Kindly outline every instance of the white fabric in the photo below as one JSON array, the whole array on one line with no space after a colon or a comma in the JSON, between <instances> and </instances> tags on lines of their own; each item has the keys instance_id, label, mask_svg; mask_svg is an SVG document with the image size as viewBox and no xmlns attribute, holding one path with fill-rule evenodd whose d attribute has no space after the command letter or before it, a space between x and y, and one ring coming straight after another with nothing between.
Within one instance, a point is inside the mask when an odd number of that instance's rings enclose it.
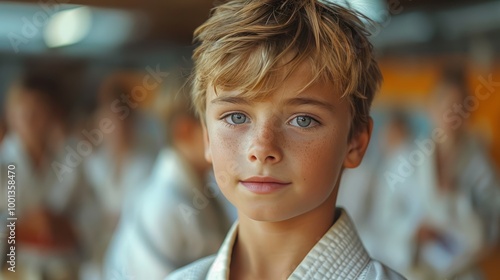
<instances>
[{"instance_id":1,"label":"white fabric","mask_svg":"<svg viewBox=\"0 0 500 280\"><path fill-rule=\"evenodd\" d=\"M162 279L170 272L184 265L216 252L222 242L229 225L217 207L217 203L201 183L196 180L192 171L174 151L166 149L160 152L149 185L145 189L138 210L134 218L127 221L123 220L120 226L120 233L111 245L113 249L108 257L107 279Z\"/></svg>"},{"instance_id":2,"label":"white fabric","mask_svg":"<svg viewBox=\"0 0 500 280\"><path fill-rule=\"evenodd\" d=\"M48 208L52 213L65 216L77 231L81 248L87 249L88 241L94 234L95 224L87 217L93 214L88 203L90 198L87 187L83 178L81 165L71 166L67 164L65 151L46 162L44 170L36 170L19 137L12 133L6 136L0 146L0 189L2 202L0 202L0 218L6 222L7 216L7 166L11 164L15 165L15 214L18 219L17 224L22 219L23 214L43 208ZM62 270L74 270L78 259L74 251L66 251L41 249L36 245L16 243L16 251L17 263L22 265L17 267L21 273L29 271L38 276L43 273L40 271ZM5 252L7 229L4 225L0 230L0 253ZM63 169L51 167L57 161ZM67 146L75 147L75 143L68 141Z\"/></svg>"},{"instance_id":3,"label":"white fabric","mask_svg":"<svg viewBox=\"0 0 500 280\"><path fill-rule=\"evenodd\" d=\"M156 149L148 147L147 143L141 143L139 138L138 144L129 150L127 154L122 161L119 176L115 175L117 168L109 147L104 144L94 153L88 156L84 161L84 169L87 179L94 190L102 205L106 213L118 217L125 211L129 211L136 203L137 197L142 191L147 184L154 162Z\"/></svg>"},{"instance_id":4,"label":"white fabric","mask_svg":"<svg viewBox=\"0 0 500 280\"><path fill-rule=\"evenodd\" d=\"M351 280L378 280L405 279L381 264L371 259L365 250L348 215L342 210L340 217L324 236L315 245L295 270L288 278L290 280L324 280L328 279ZM237 236L237 231L238 225L235 223L226 238L217 255L203 259L171 274L166 280L196 280L200 279L219 280L225 280L229 279L229 270L232 250Z\"/></svg>"},{"instance_id":5,"label":"white fabric","mask_svg":"<svg viewBox=\"0 0 500 280\"><path fill-rule=\"evenodd\" d=\"M15 171L16 191L16 216L21 215L24 211L44 206L49 207L56 213L62 213L68 210L72 205L71 205L81 185L81 167L70 168L71 171L61 173L62 180L59 180L55 172L51 166L52 162L46 162L46 169L42 171L38 171L34 168L31 160L26 153L21 141L15 134L9 134L5 138L0 147L0 164L2 168L2 180L0 184L2 191L6 191L7 187L6 171L9 164L14 164L16 167ZM5 211L7 204L2 202L0 207L0 211ZM55 158L60 164L66 165L62 156L61 159Z\"/></svg>"},{"instance_id":6,"label":"white fabric","mask_svg":"<svg viewBox=\"0 0 500 280\"><path fill-rule=\"evenodd\" d=\"M104 142L95 147L95 151L84 159L83 164L86 177L96 197L97 203L93 205L100 214L101 222L98 234L93 240L93 244L91 246L95 256L93 261L100 264L103 258L106 254L115 256L120 252L113 240L121 240L123 232L120 228L121 224L127 223L137 212L137 205L150 177L157 151L156 147L142 137L137 137L133 139L133 144L128 150L121 160L120 167L118 167L111 151L110 143ZM115 278L105 278L106 280Z\"/></svg>"}]
</instances>

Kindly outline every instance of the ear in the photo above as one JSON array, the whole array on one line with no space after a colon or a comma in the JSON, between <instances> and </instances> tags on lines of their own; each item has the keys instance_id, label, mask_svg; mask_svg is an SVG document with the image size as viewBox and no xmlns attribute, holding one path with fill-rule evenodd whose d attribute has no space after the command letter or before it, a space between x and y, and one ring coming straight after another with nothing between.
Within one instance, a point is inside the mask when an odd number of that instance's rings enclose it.
<instances>
[{"instance_id":1,"label":"ear","mask_svg":"<svg viewBox=\"0 0 500 280\"><path fill-rule=\"evenodd\" d=\"M368 123L365 128L352 135L348 145L348 150L346 156L344 160L343 167L348 168L355 168L360 165L368 146L370 140L373 127L373 121L370 116Z\"/></svg>"},{"instance_id":2,"label":"ear","mask_svg":"<svg viewBox=\"0 0 500 280\"><path fill-rule=\"evenodd\" d=\"M212 157L210 147L210 142L209 137L206 126L205 121L202 121L202 125L204 144L204 155L206 160L210 163L212 163Z\"/></svg>"}]
</instances>

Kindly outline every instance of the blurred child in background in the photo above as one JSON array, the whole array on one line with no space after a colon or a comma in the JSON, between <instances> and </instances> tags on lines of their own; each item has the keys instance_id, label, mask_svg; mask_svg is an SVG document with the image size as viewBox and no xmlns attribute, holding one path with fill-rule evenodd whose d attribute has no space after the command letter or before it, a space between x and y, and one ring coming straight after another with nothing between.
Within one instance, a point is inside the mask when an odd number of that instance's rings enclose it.
<instances>
[{"instance_id":1,"label":"blurred child in background","mask_svg":"<svg viewBox=\"0 0 500 280\"><path fill-rule=\"evenodd\" d=\"M108 252L107 265L107 279L121 279L128 277L135 279L162 279L170 272L197 259L214 253L219 248L230 225L223 207L217 199L217 188L207 176L211 165L205 160L201 124L195 116L190 103L188 87L173 78L164 94L158 102L166 130L167 145L160 152L150 180L143 182L143 193L139 203L138 213L132 216L127 216L128 220L122 220L122 224Z\"/></svg>"},{"instance_id":2,"label":"blurred child in background","mask_svg":"<svg viewBox=\"0 0 500 280\"><path fill-rule=\"evenodd\" d=\"M93 245L97 264L102 262L106 251L114 233L120 231L117 227L122 217L131 215L135 212L138 201L147 184L158 149L157 145L146 135L141 133L140 126L147 122L147 118L142 115L139 102L135 101L131 93L135 86L142 84L141 76L134 72L120 71L108 76L101 85L98 96L98 105L89 127L83 130L80 136L92 139L94 147L93 152L84 160L85 174L98 199L103 216L97 240Z\"/></svg>"},{"instance_id":3,"label":"blurred child in background","mask_svg":"<svg viewBox=\"0 0 500 280\"><path fill-rule=\"evenodd\" d=\"M420 201L414 198L418 190L411 179L404 182L404 187L391 182L392 178L387 175L392 172L397 172L401 164L401 158L407 157L412 151L411 141L413 134L409 115L393 105L387 110L389 111L387 119L379 134L378 146L372 147L378 150L378 154L369 153L373 156L377 156L377 160L368 161L362 164L363 175L357 169L347 173L343 183L353 185L357 177L364 177L366 187L356 192L351 189L346 188L340 199L347 207L357 209L353 214L360 213L353 217L365 245L372 256L400 271L411 265L412 259L412 234L417 226L415 220L419 218ZM350 196L355 197L362 195L367 198L365 204L352 204Z\"/></svg>"},{"instance_id":4,"label":"blurred child in background","mask_svg":"<svg viewBox=\"0 0 500 280\"><path fill-rule=\"evenodd\" d=\"M78 274L78 265L80 261L83 237L79 234L82 205L81 198L85 190L80 165L68 166L65 161L68 157L62 145L66 142L65 128L68 112L63 89L57 78L38 73L27 73L11 87L7 100L6 109L8 132L0 147L0 163L2 170L7 170L7 165L14 164L16 173L15 180L16 201L15 214L18 219L16 226L16 252L18 268L17 274L9 274L24 279L76 279ZM1 216L6 219L7 203L0 203ZM3 194L7 191L7 181L3 180L0 184ZM3 255L6 244L5 240L1 240L1 249Z\"/></svg>"},{"instance_id":5,"label":"blurred child in background","mask_svg":"<svg viewBox=\"0 0 500 280\"><path fill-rule=\"evenodd\" d=\"M484 250L491 247L498 241L500 221L500 185L493 165L484 144L472 133L468 124L469 118L473 112L469 104L469 100L475 100L477 107L481 101L469 94L465 73L465 68L461 65L450 64L445 67L441 78L432 97L431 116L435 128L432 133L439 131L443 135L435 140L435 149L416 172L425 198L423 205L426 212L415 234L415 239L417 247L415 267L429 267L437 277L447 277L460 272L476 262ZM462 277L474 277L480 280L479 276L467 276Z\"/></svg>"},{"instance_id":6,"label":"blurred child in background","mask_svg":"<svg viewBox=\"0 0 500 280\"><path fill-rule=\"evenodd\" d=\"M471 134L467 125L468 118L472 112L462 111L469 96L463 68L454 66L445 70L431 98L430 113L433 129L424 137L413 137L415 130L410 123L413 116L399 113L392 115L381 135L382 157L375 165L365 170L371 170L372 185L367 191L368 202L362 205L350 205L363 214L361 218L355 219L367 248L372 256L379 259L403 274L409 279L441 279L452 277L459 279L482 279L479 273L470 267L479 261L481 254L498 240L498 234L500 207L500 189L494 168L483 145ZM350 173L350 177L361 175L354 172Z\"/></svg>"}]
</instances>

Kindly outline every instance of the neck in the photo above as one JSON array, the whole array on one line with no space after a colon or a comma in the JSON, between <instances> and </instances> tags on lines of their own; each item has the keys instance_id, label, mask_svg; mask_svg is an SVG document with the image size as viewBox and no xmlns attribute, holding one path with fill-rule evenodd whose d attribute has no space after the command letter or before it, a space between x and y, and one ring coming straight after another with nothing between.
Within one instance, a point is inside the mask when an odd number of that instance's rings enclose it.
<instances>
[{"instance_id":1,"label":"neck","mask_svg":"<svg viewBox=\"0 0 500 280\"><path fill-rule=\"evenodd\" d=\"M338 184L328 199L322 204L309 212L285 221L275 222L264 222L252 220L240 214L238 234L231 261L231 279L242 279L246 277L250 279L286 279L296 268L314 246L330 228L335 223L335 205L338 188Z\"/></svg>"}]
</instances>

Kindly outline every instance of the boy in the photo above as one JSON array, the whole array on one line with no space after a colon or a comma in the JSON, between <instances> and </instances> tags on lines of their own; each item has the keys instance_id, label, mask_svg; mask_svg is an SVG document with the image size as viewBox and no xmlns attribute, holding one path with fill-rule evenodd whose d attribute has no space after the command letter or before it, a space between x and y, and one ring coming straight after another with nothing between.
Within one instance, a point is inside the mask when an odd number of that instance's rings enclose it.
<instances>
[{"instance_id":1,"label":"boy","mask_svg":"<svg viewBox=\"0 0 500 280\"><path fill-rule=\"evenodd\" d=\"M403 279L400 276L371 259L364 249L349 218L343 210L335 208L339 182L344 168L353 168L359 165L369 142L372 126L369 110L373 96L381 81L381 75L372 53L372 48L366 37L366 31L357 15L339 6L314 0L266 1L235 0L217 7L209 20L194 32L200 44L194 53L195 73L193 100L203 121L206 160L212 162L217 182L222 192L238 209L239 222L232 227L217 255L203 259L171 275L170 279Z\"/></svg>"}]
</instances>

